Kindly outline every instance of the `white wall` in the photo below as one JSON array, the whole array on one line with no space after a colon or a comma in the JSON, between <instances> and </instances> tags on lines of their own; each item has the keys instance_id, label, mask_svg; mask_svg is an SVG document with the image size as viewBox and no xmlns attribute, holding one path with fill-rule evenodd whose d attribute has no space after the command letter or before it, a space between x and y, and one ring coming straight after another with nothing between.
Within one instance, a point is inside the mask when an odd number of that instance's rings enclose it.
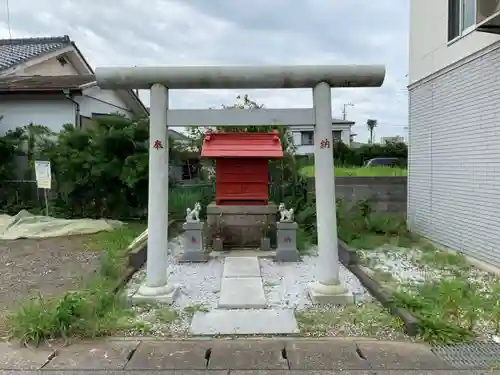
<instances>
[{"instance_id":1,"label":"white wall","mask_svg":"<svg viewBox=\"0 0 500 375\"><path fill-rule=\"evenodd\" d=\"M411 0L410 9L410 36L409 67L409 83L412 84L431 74L444 68L451 64L464 58L495 42L500 41L500 36L492 34L474 31L451 43L448 43L448 2L444 0Z\"/></svg>"},{"instance_id":2,"label":"white wall","mask_svg":"<svg viewBox=\"0 0 500 375\"><path fill-rule=\"evenodd\" d=\"M102 90L96 86L83 91L83 96L74 99L80 104L80 114L83 116L91 117L92 113L115 113L117 112L130 118L132 114L127 108L127 106L122 99L118 96L116 92L111 90Z\"/></svg>"},{"instance_id":3,"label":"white wall","mask_svg":"<svg viewBox=\"0 0 500 375\"><path fill-rule=\"evenodd\" d=\"M43 99L39 99L27 97L18 98L14 100L12 97L8 99L4 98L0 98L0 113L3 117L0 123L0 134L3 135L9 130L32 123L49 127L51 130L56 132L61 130L63 124L68 123L74 123L75 115L74 104L67 100L48 95Z\"/></svg>"},{"instance_id":4,"label":"white wall","mask_svg":"<svg viewBox=\"0 0 500 375\"><path fill-rule=\"evenodd\" d=\"M68 61L70 60L66 58L67 64L63 65L60 64L56 57L52 57L54 58L49 59L33 66L28 67L21 71L16 72L16 75L40 75L45 76L68 75L77 75L78 73L74 66Z\"/></svg>"},{"instance_id":5,"label":"white wall","mask_svg":"<svg viewBox=\"0 0 500 375\"><path fill-rule=\"evenodd\" d=\"M302 139L301 133L304 131L314 131L314 127L311 125L308 126L307 125L303 126L295 126L289 130L292 134L292 138L294 145L296 149L295 153L298 155L305 155L314 153L314 145L301 145ZM332 124L332 131L341 131L341 139L343 143L349 146L350 145L351 125L336 124Z\"/></svg>"}]
</instances>

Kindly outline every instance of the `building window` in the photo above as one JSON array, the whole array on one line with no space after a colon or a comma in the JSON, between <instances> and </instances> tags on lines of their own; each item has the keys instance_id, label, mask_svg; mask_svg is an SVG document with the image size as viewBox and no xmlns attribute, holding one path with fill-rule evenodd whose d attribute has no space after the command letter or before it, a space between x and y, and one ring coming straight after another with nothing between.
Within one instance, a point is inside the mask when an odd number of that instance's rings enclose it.
<instances>
[{"instance_id":1,"label":"building window","mask_svg":"<svg viewBox=\"0 0 500 375\"><path fill-rule=\"evenodd\" d=\"M301 145L313 145L314 143L314 132L312 131L305 131L301 133Z\"/></svg>"},{"instance_id":2,"label":"building window","mask_svg":"<svg viewBox=\"0 0 500 375\"><path fill-rule=\"evenodd\" d=\"M476 0L448 0L448 42L473 30L476 22Z\"/></svg>"}]
</instances>

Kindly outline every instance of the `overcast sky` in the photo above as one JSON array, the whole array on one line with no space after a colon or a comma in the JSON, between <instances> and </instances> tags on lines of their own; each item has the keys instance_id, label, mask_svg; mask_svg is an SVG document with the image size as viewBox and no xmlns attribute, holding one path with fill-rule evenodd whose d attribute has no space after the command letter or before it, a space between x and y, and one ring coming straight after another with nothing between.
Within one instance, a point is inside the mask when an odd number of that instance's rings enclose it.
<instances>
[{"instance_id":1,"label":"overcast sky","mask_svg":"<svg viewBox=\"0 0 500 375\"><path fill-rule=\"evenodd\" d=\"M10 0L10 30L13 38L69 35L93 67L108 65L179 65L268 64L386 64L387 75L383 88L332 89L333 116L341 118L343 103L353 103L354 107L348 107L347 118L357 122L353 130L359 135L357 140L366 142L368 135L365 123L368 118L377 119L376 140L382 136L407 135L407 104L406 85L408 40L409 0L255 0L251 1L235 0L79 0ZM311 90L270 90L218 91L173 91L171 97L171 108L204 108L234 103L236 95L248 93L253 99L271 108L308 107L312 105ZM5 0L1 0L0 37L9 38ZM150 104L146 91L140 95L145 103Z\"/></svg>"}]
</instances>

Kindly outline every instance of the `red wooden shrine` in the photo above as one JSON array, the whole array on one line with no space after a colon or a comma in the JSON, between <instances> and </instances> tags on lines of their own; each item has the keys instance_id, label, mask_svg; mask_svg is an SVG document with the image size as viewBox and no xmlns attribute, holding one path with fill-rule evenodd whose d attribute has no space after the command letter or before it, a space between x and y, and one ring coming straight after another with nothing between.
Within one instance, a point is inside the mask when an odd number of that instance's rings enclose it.
<instances>
[{"instance_id":1,"label":"red wooden shrine","mask_svg":"<svg viewBox=\"0 0 500 375\"><path fill-rule=\"evenodd\" d=\"M201 157L216 159L216 205L267 205L269 200L268 187L268 159L278 159L283 158L283 152L278 132L262 133L240 132L211 132L204 136Z\"/></svg>"}]
</instances>

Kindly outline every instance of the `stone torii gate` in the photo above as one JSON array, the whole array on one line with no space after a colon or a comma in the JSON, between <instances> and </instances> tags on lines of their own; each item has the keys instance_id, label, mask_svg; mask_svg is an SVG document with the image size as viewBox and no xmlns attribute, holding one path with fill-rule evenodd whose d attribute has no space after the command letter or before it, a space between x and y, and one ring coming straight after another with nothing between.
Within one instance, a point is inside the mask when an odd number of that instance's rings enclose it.
<instances>
[{"instance_id":1,"label":"stone torii gate","mask_svg":"<svg viewBox=\"0 0 500 375\"><path fill-rule=\"evenodd\" d=\"M292 127L307 124L315 124L314 144L316 205L317 219L319 268L316 272L318 281L310 286L309 294L315 303L341 303L345 301L346 290L339 280L339 271L333 153L330 147L333 143L331 93L331 87L381 87L385 77L385 67L381 65L355 65L351 66L242 66L138 67L102 67L96 69L96 79L100 89L150 89L150 131L149 174L148 229L146 280L136 294L148 300L172 304L177 291L175 286L168 283L167 269L168 225L168 127L209 126L241 126L280 125ZM312 88L313 108L297 109L236 109L174 110L168 109L169 99L169 89L291 89Z\"/></svg>"}]
</instances>

